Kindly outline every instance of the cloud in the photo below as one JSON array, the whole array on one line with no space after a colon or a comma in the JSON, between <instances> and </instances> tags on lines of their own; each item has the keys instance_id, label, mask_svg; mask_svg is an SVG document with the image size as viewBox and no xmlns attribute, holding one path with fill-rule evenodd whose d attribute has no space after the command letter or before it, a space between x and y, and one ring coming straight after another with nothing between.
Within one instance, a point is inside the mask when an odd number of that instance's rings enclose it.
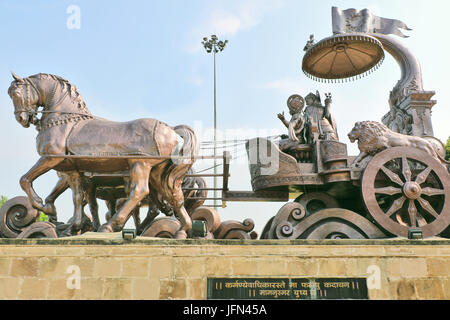
<instances>
[{"instance_id":1,"label":"cloud","mask_svg":"<svg viewBox=\"0 0 450 320\"><path fill-rule=\"evenodd\" d=\"M213 33L220 34L224 36L234 36L238 31L250 29L260 23L263 16L266 11L266 5L263 3L257 3L252 1L242 3L236 8L229 10L231 11L217 10L212 12L209 19L206 24L206 25Z\"/></svg>"},{"instance_id":2,"label":"cloud","mask_svg":"<svg viewBox=\"0 0 450 320\"><path fill-rule=\"evenodd\" d=\"M203 85L205 81L203 77L198 74L194 74L187 78L187 82L193 85L194 86L199 87Z\"/></svg>"},{"instance_id":3,"label":"cloud","mask_svg":"<svg viewBox=\"0 0 450 320\"><path fill-rule=\"evenodd\" d=\"M203 49L199 44L199 40L208 35L216 34L219 38L226 37L231 38L241 31L248 30L260 24L264 16L273 9L280 6L282 2L278 2L259 0L247 0L236 2L226 2L227 6L223 7L220 3L216 6L209 9L202 15L207 18L203 20L193 27L189 35L188 44L185 48L188 53L197 53Z\"/></svg>"},{"instance_id":4,"label":"cloud","mask_svg":"<svg viewBox=\"0 0 450 320\"><path fill-rule=\"evenodd\" d=\"M300 93L305 91L304 87L298 79L288 78L284 78L276 80L264 84L263 83L262 88L275 90L285 95L290 95L296 93Z\"/></svg>"},{"instance_id":5,"label":"cloud","mask_svg":"<svg viewBox=\"0 0 450 320\"><path fill-rule=\"evenodd\" d=\"M378 16L381 16L382 15L380 6L378 4L372 3L374 4L371 4L365 7L369 10L374 14Z\"/></svg>"}]
</instances>

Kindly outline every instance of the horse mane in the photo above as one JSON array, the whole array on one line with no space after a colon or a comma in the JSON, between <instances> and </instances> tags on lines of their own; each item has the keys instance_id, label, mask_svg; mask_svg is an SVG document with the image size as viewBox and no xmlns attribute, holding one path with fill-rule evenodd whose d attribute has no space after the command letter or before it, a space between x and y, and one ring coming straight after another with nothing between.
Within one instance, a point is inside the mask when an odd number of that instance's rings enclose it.
<instances>
[{"instance_id":1,"label":"horse mane","mask_svg":"<svg viewBox=\"0 0 450 320\"><path fill-rule=\"evenodd\" d=\"M56 75L43 73L38 73L40 74L33 75L28 77L28 79L44 79L58 81L60 85L62 85L64 89L68 91L68 94L72 101L74 101L77 105L81 112L90 113L85 102L82 97L75 85L72 84L67 80L61 77Z\"/></svg>"}]
</instances>

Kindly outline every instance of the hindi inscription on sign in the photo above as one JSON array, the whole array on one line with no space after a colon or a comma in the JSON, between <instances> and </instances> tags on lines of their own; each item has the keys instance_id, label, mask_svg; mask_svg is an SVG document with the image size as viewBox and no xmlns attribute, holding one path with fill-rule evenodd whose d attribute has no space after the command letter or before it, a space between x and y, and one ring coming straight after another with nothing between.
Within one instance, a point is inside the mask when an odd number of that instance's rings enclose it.
<instances>
[{"instance_id":1,"label":"hindi inscription on sign","mask_svg":"<svg viewBox=\"0 0 450 320\"><path fill-rule=\"evenodd\" d=\"M368 299L368 292L366 278L207 278L207 298L210 299Z\"/></svg>"}]
</instances>

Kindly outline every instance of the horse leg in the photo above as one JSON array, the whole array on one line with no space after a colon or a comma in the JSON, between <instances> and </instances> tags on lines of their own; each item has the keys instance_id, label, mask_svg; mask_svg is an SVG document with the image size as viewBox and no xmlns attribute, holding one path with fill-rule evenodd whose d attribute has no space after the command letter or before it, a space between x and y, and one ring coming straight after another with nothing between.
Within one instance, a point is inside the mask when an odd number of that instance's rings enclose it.
<instances>
[{"instance_id":1,"label":"horse leg","mask_svg":"<svg viewBox=\"0 0 450 320\"><path fill-rule=\"evenodd\" d=\"M137 230L139 228L141 223L140 218L140 206L138 205L133 209L131 213L133 217L134 223Z\"/></svg>"},{"instance_id":2,"label":"horse leg","mask_svg":"<svg viewBox=\"0 0 450 320\"><path fill-rule=\"evenodd\" d=\"M77 232L81 230L82 223L82 219L84 215L83 206L84 195L83 190L82 181L80 173L75 171L68 174L68 181L73 193L74 212L73 219L72 223L70 227L72 234L76 234Z\"/></svg>"},{"instance_id":3,"label":"horse leg","mask_svg":"<svg viewBox=\"0 0 450 320\"><path fill-rule=\"evenodd\" d=\"M106 200L106 205L108 209L108 211L105 215L105 220L108 221L110 220L112 216L116 213L116 204L117 200L114 198Z\"/></svg>"},{"instance_id":4,"label":"horse leg","mask_svg":"<svg viewBox=\"0 0 450 320\"><path fill-rule=\"evenodd\" d=\"M51 216L51 220L56 221L57 221L57 213L56 208L54 205L55 200L65 191L69 188L68 178L66 174L62 173L59 173L59 177L60 177L57 183L51 192L47 197L45 200L45 204L43 209L42 211L47 215Z\"/></svg>"},{"instance_id":5,"label":"horse leg","mask_svg":"<svg viewBox=\"0 0 450 320\"><path fill-rule=\"evenodd\" d=\"M176 183L172 193L172 196L169 202L170 202L174 210L175 215L180 222L181 225L180 230L176 231L175 238L180 239L185 239L190 234L192 227L192 220L186 210L184 206L184 196L181 187L181 180Z\"/></svg>"},{"instance_id":6,"label":"horse leg","mask_svg":"<svg viewBox=\"0 0 450 320\"><path fill-rule=\"evenodd\" d=\"M127 200L117 213L106 223L102 225L99 231L102 232L113 232L121 230L128 219L131 212L149 192L148 182L151 166L149 162L133 160L130 160L130 189L131 191Z\"/></svg>"},{"instance_id":7,"label":"horse leg","mask_svg":"<svg viewBox=\"0 0 450 320\"><path fill-rule=\"evenodd\" d=\"M176 179L172 180L173 175L178 174L170 165L160 164L162 165L155 166L150 177L150 182L152 185L152 190L155 190L153 195L155 199L159 199L158 196L159 194L162 198L158 201L161 209L166 215L170 215L170 211L172 211L180 222L181 226L179 230L175 233L175 238L182 239L187 238L192 228L192 221L184 206L184 196L181 185L182 185L182 176ZM166 174L168 174L165 179L161 178ZM188 172L186 168L185 173ZM165 204L167 200L168 205Z\"/></svg>"},{"instance_id":8,"label":"horse leg","mask_svg":"<svg viewBox=\"0 0 450 320\"><path fill-rule=\"evenodd\" d=\"M148 209L146 217L139 226L136 231L138 235L141 234L160 213L159 209L157 207L154 203L150 203Z\"/></svg>"},{"instance_id":9,"label":"horse leg","mask_svg":"<svg viewBox=\"0 0 450 320\"><path fill-rule=\"evenodd\" d=\"M100 222L98 212L98 203L96 197L96 186L91 182L87 182L83 185L85 185L85 192L87 197L90 213L91 211L92 219L92 229L93 231L97 231L100 226Z\"/></svg>"},{"instance_id":10,"label":"horse leg","mask_svg":"<svg viewBox=\"0 0 450 320\"><path fill-rule=\"evenodd\" d=\"M43 211L48 210L44 206L42 199L37 195L32 185L33 181L53 168L65 159L61 158L50 158L43 155L37 162L26 174L21 177L20 182L21 187L27 195L29 199L32 206L36 209Z\"/></svg>"}]
</instances>

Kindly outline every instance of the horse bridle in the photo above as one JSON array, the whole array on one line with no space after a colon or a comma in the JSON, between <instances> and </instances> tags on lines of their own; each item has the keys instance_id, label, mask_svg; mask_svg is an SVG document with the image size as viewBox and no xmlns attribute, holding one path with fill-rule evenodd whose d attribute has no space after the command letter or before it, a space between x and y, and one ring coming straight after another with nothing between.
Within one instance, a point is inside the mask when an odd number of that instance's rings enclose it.
<instances>
[{"instance_id":1,"label":"horse bridle","mask_svg":"<svg viewBox=\"0 0 450 320\"><path fill-rule=\"evenodd\" d=\"M55 113L66 114L86 116L93 117L92 115L84 113L76 112L56 111L40 110L36 110L40 106L36 105L36 109L33 108L30 99L30 92L31 94L30 85L34 90L39 97L39 91L31 80L25 78L26 94L26 105L21 107L26 108L14 111L14 114L25 112L31 119L31 123L35 125L39 123L40 119L36 118L38 113L44 114L45 113ZM64 94L55 105L56 106L60 104L64 100L68 93L66 91ZM56 88L53 89L50 101L53 101L56 92Z\"/></svg>"}]
</instances>

